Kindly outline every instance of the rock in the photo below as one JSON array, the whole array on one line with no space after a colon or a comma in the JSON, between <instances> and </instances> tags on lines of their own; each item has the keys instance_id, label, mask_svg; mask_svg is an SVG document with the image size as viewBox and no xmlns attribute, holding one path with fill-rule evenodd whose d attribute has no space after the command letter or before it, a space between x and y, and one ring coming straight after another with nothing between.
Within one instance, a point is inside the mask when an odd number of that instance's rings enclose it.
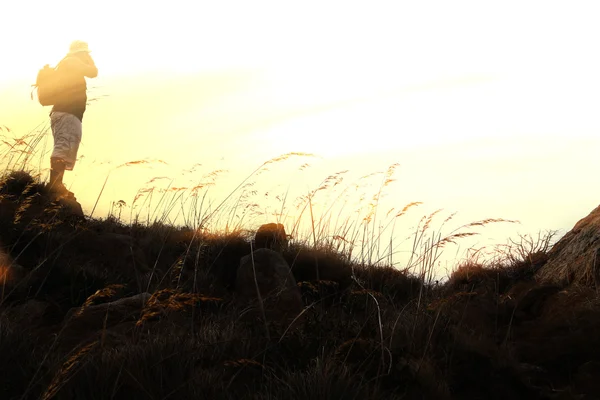
<instances>
[{"instance_id":1,"label":"rock","mask_svg":"<svg viewBox=\"0 0 600 400\"><path fill-rule=\"evenodd\" d=\"M548 254L548 262L542 266L536 274L538 281L560 284L570 284L574 283L586 285L600 287L600 205L586 217L582 219L562 238L554 245Z\"/></svg>"},{"instance_id":2,"label":"rock","mask_svg":"<svg viewBox=\"0 0 600 400\"><path fill-rule=\"evenodd\" d=\"M255 249L266 248L279 251L286 247L288 243L288 236L287 236L283 225L278 223L271 223L260 226L255 235Z\"/></svg>"},{"instance_id":3,"label":"rock","mask_svg":"<svg viewBox=\"0 0 600 400\"><path fill-rule=\"evenodd\" d=\"M263 319L257 294L257 285L264 306L266 318L269 323L273 322L280 324L286 328L303 310L303 304L300 291L287 263L281 254L269 249L261 248L246 256L242 257L236 279L235 289L239 301L249 304L252 308L249 317ZM301 317L294 322L294 327L301 323Z\"/></svg>"},{"instance_id":4,"label":"rock","mask_svg":"<svg viewBox=\"0 0 600 400\"><path fill-rule=\"evenodd\" d=\"M83 328L90 330L97 330L119 324L123 322L137 320L143 308L148 300L151 296L149 293L145 292L133 296L120 299L111 302L83 307L76 307L69 310L65 317L64 322L65 327L74 328L74 327Z\"/></svg>"},{"instance_id":5,"label":"rock","mask_svg":"<svg viewBox=\"0 0 600 400\"><path fill-rule=\"evenodd\" d=\"M85 307L77 307L70 309L63 320L61 332L57 339L57 345L62 351L74 348L81 344L94 339L100 339L104 341L107 337L110 343L122 342L125 337L135 329L135 325L147 301L150 297L150 293L140 293L140 294L110 302Z\"/></svg>"}]
</instances>

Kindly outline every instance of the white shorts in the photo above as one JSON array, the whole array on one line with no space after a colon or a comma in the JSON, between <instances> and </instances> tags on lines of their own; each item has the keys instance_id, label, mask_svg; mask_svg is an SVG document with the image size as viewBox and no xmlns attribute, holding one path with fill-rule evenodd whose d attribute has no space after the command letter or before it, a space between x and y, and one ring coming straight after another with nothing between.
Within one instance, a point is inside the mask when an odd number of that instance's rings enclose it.
<instances>
[{"instance_id":1,"label":"white shorts","mask_svg":"<svg viewBox=\"0 0 600 400\"><path fill-rule=\"evenodd\" d=\"M53 112L50 114L51 122L51 127L54 139L54 146L51 158L58 158L65 161L65 170L73 170L76 161L78 149L81 141L82 133L82 122L75 116L71 114L63 112Z\"/></svg>"}]
</instances>

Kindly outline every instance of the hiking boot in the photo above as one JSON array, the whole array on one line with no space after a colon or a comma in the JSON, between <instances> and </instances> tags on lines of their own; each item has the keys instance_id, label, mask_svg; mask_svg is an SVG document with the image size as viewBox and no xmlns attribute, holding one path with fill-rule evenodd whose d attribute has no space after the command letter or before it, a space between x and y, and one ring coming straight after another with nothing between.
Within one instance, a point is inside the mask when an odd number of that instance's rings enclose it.
<instances>
[{"instance_id":1,"label":"hiking boot","mask_svg":"<svg viewBox=\"0 0 600 400\"><path fill-rule=\"evenodd\" d=\"M51 192L58 198L74 198L74 193L70 191L61 183L57 184L56 184L50 188Z\"/></svg>"}]
</instances>

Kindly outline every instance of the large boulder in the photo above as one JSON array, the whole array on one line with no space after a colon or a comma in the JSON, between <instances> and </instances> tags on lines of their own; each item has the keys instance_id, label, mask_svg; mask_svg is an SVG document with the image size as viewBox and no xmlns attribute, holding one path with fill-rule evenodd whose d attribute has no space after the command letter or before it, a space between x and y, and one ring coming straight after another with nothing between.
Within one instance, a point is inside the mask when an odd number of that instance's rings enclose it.
<instances>
[{"instance_id":1,"label":"large boulder","mask_svg":"<svg viewBox=\"0 0 600 400\"><path fill-rule=\"evenodd\" d=\"M140 314L146 303L150 299L151 295L147 291L133 296L119 299L109 302L99 304L89 305L84 304L83 306L71 308L67 313L64 319L65 326L70 325L76 325L85 326L91 329L101 329L131 319L135 321L139 318Z\"/></svg>"},{"instance_id":2,"label":"large boulder","mask_svg":"<svg viewBox=\"0 0 600 400\"><path fill-rule=\"evenodd\" d=\"M64 318L62 325L61 334L59 338L59 347L64 348L72 348L99 335L104 335L108 330L116 334L122 338L132 332L147 302L151 296L149 293L144 292L133 296L120 299L105 303L90 305L85 304L80 307L76 307L69 310Z\"/></svg>"},{"instance_id":3,"label":"large boulder","mask_svg":"<svg viewBox=\"0 0 600 400\"><path fill-rule=\"evenodd\" d=\"M288 243L288 237L282 224L278 223L271 223L260 226L255 235L255 248L266 248L279 251L285 248Z\"/></svg>"},{"instance_id":4,"label":"large boulder","mask_svg":"<svg viewBox=\"0 0 600 400\"><path fill-rule=\"evenodd\" d=\"M548 255L548 262L536 273L536 278L543 282L563 284L570 284L574 283L586 285L600 285L600 205L589 214L589 215L577 222L571 231L570 231L553 246Z\"/></svg>"},{"instance_id":5,"label":"large boulder","mask_svg":"<svg viewBox=\"0 0 600 400\"><path fill-rule=\"evenodd\" d=\"M268 323L278 325L287 328L295 319L294 327L301 321L301 318L296 319L303 309L302 297L299 289L287 263L281 254L269 249L261 248L246 256L242 257L237 275L235 288L238 300L250 307L248 317L263 319L261 308L264 308L266 318Z\"/></svg>"}]
</instances>

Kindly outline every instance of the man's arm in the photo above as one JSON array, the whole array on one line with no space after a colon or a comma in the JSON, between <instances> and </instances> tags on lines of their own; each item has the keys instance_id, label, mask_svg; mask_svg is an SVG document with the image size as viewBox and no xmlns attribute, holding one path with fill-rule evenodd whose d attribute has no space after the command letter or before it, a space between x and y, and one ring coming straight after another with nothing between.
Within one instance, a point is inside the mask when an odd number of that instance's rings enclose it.
<instances>
[{"instance_id":1,"label":"man's arm","mask_svg":"<svg viewBox=\"0 0 600 400\"><path fill-rule=\"evenodd\" d=\"M61 66L69 70L90 78L95 78L98 74L98 70L92 58L87 53L83 57L73 56L64 59Z\"/></svg>"}]
</instances>

